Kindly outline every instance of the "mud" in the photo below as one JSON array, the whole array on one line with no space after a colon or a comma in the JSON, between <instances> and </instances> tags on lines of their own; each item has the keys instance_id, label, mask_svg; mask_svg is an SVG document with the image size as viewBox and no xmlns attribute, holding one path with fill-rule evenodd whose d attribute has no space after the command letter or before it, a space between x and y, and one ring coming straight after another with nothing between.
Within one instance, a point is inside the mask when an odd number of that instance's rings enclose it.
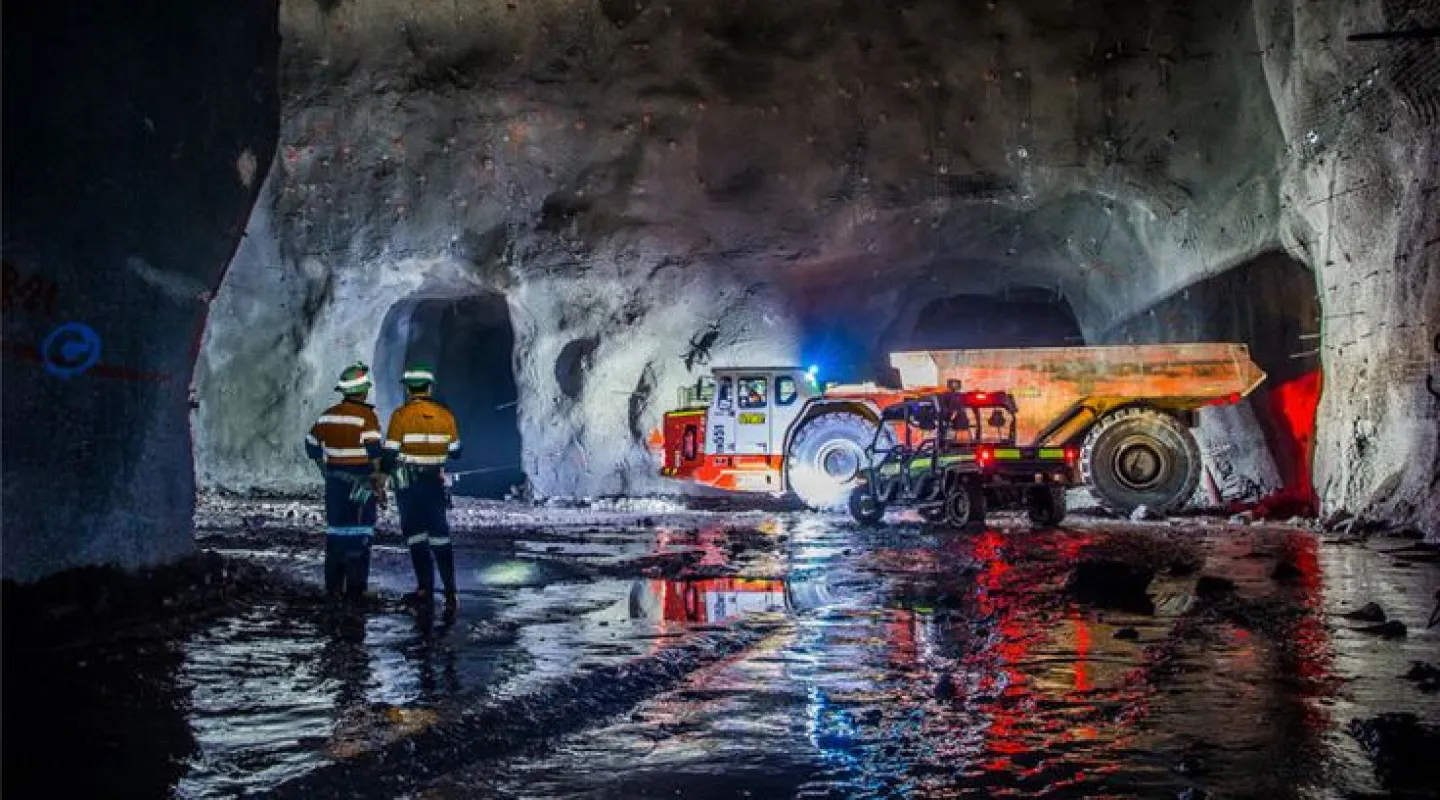
<instances>
[{"instance_id":1,"label":"mud","mask_svg":"<svg viewBox=\"0 0 1440 800\"><path fill-rule=\"evenodd\" d=\"M1423 627L1440 583L1440 569L1388 540L1327 545L1310 529L1226 525L1200 518L1157 524L1081 517L1064 529L1036 531L1004 516L992 528L956 533L900 517L873 531L826 515L657 508L559 509L469 505L455 534L462 593L458 614L417 613L397 600L412 585L407 553L385 530L373 551L372 598L358 607L332 606L320 597L319 537L274 501L242 508L244 522L225 526L218 514L201 531L200 544L215 551L144 579L112 575L6 594L5 690L7 701L4 788L54 788L56 778L88 795L219 797L261 792L286 797L714 797L1195 796L1317 796L1422 791L1440 712L1434 678L1440 631ZM1372 603L1410 630L1405 638L1375 636Z\"/></svg>"}]
</instances>

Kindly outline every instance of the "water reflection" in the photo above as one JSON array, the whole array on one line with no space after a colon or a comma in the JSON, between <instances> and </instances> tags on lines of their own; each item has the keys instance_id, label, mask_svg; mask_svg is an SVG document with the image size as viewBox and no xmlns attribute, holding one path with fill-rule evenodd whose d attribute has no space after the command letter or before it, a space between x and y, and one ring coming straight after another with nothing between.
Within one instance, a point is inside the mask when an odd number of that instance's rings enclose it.
<instances>
[{"instance_id":1,"label":"water reflection","mask_svg":"<svg viewBox=\"0 0 1440 800\"><path fill-rule=\"evenodd\" d=\"M1435 635L1422 630L1440 574L1387 564L1365 549L1324 546L1310 533L1263 531L1132 536L1124 531L987 531L940 535L915 527L869 532L817 516L782 518L763 532L666 534L661 549L693 552L674 562L708 569L722 562L760 577L612 578L535 582L535 574L569 575L548 559L488 558L457 619L377 611L333 616L312 607L268 606L208 626L204 632L141 657L135 682L53 664L74 697L39 696L54 708L35 733L56 755L42 762L54 770L73 753L121 786L129 770L145 772L135 789L151 789L188 767L179 795L229 797L323 767L294 786L372 788L361 776L392 770L424 791L419 764L445 763L440 715L475 704L476 694L515 699L639 657L665 659L695 640L732 641L746 628L765 629L765 638L714 668L688 674L683 688L644 702L622 723L578 734L545 761L516 760L539 773L550 796L670 795L676 787L704 786L717 793L758 786L756 796L1170 796L1189 788L1229 796L1378 791L1366 759L1342 731L1349 719L1397 709L1435 713L1415 687L1397 679L1414 659L1434 660ZM1097 550L1158 559L1152 615L1092 606L1066 596L1066 576ZM1373 600L1412 627L1406 640L1378 640L1326 616ZM522 769L503 792L478 791L455 796L540 796ZM477 749L466 780L496 775L494 751ZM6 689L47 683L43 671L13 672L7 654ZM104 741L90 727L145 732L145 741ZM514 714L516 741L554 731ZM1228 578L1230 592L1197 594L1200 576ZM1193 566L1171 572L1169 551L1178 547ZM762 625L734 625L754 615Z\"/></svg>"},{"instance_id":2,"label":"water reflection","mask_svg":"<svg viewBox=\"0 0 1440 800\"><path fill-rule=\"evenodd\" d=\"M785 612L796 608L810 608L825 597L823 586L814 581L802 583L796 592L792 592L786 581L774 579L754 579L725 577L636 581L632 586L630 596L630 613L632 618L660 623L716 624L736 619L749 614Z\"/></svg>"},{"instance_id":3,"label":"water reflection","mask_svg":"<svg viewBox=\"0 0 1440 800\"><path fill-rule=\"evenodd\" d=\"M175 792L186 797L227 796L243 790L273 787L328 762L349 759L423 730L436 720L436 709L465 688L453 638L453 615L407 615L335 609L297 615L266 608L226 620L193 637L185 646L181 681L191 688L191 727L198 748ZM467 677L473 682L485 678L484 670L471 669Z\"/></svg>"},{"instance_id":4,"label":"water reflection","mask_svg":"<svg viewBox=\"0 0 1440 800\"><path fill-rule=\"evenodd\" d=\"M811 743L846 774L847 791L863 795L895 792L950 795L1056 794L1082 796L1117 787L1111 776L1134 737L1134 721L1143 709L1143 682L1137 680L1138 648L1115 639L1112 632L1130 619L1122 615L1100 624L1085 609L1067 606L1057 595L1067 568L1089 541L1084 535L1054 535L1041 539L990 530L929 545L923 541L880 549L862 560L889 575L885 614L877 622L855 617L818 631L817 649L831 652L836 659L811 672ZM1150 780L1142 767L1125 779L1132 790Z\"/></svg>"},{"instance_id":5,"label":"water reflection","mask_svg":"<svg viewBox=\"0 0 1440 800\"><path fill-rule=\"evenodd\" d=\"M828 663L803 675L811 682L812 744L848 773L847 790L866 795L901 789L924 795L1090 795L1095 793L1177 791L1191 785L1226 793L1262 786L1278 793L1327 780L1327 738L1335 729L1326 707L1336 691L1328 633L1320 617L1322 583L1315 537L1301 534L1271 540L1265 562L1239 581L1239 594L1223 603L1169 616L1097 610L1066 599L1060 591L1067 571L1097 543L1094 534L1019 535L991 530L944 543L879 549L858 559L889 576L883 618L839 620L818 631L815 649L830 655Z\"/></svg>"}]
</instances>

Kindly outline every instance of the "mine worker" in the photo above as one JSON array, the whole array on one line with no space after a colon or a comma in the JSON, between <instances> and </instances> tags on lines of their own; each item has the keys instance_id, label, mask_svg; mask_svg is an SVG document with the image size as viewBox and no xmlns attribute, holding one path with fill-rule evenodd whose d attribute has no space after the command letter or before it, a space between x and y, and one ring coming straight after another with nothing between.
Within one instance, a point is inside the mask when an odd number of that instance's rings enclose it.
<instances>
[{"instance_id":1,"label":"mine worker","mask_svg":"<svg viewBox=\"0 0 1440 800\"><path fill-rule=\"evenodd\" d=\"M377 504L383 503L383 481L378 469L382 454L380 424L374 408L366 402L372 385L369 367L359 361L344 370L335 388L343 399L323 412L306 437L307 455L316 462L324 475L327 532L324 570L326 593L333 598L344 597L355 599L364 595L368 578L371 542L377 517Z\"/></svg>"},{"instance_id":2,"label":"mine worker","mask_svg":"<svg viewBox=\"0 0 1440 800\"><path fill-rule=\"evenodd\" d=\"M447 462L460 456L462 447L453 413L431 396L434 379L433 369L423 364L415 364L406 369L401 382L406 386L407 400L391 417L384 442L382 468L386 474L392 476L397 495L402 531L409 547L418 587L410 598L424 607L433 602L434 570L438 567L444 590L445 606L448 612L456 608L456 588L453 550L446 513L448 503L444 467Z\"/></svg>"}]
</instances>

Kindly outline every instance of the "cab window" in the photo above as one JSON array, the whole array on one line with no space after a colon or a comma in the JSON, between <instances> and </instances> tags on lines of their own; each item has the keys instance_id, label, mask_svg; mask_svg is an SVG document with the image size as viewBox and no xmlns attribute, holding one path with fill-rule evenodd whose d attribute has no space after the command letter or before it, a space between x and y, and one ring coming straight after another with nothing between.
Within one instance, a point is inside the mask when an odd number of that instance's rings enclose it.
<instances>
[{"instance_id":1,"label":"cab window","mask_svg":"<svg viewBox=\"0 0 1440 800\"><path fill-rule=\"evenodd\" d=\"M766 397L768 388L766 378L760 377L739 378L739 408L746 409L764 408L767 404Z\"/></svg>"},{"instance_id":2,"label":"cab window","mask_svg":"<svg viewBox=\"0 0 1440 800\"><path fill-rule=\"evenodd\" d=\"M793 377L788 375L776 377L775 390L776 395L775 400L777 406L787 406L793 404L796 399L798 392L796 381Z\"/></svg>"},{"instance_id":3,"label":"cab window","mask_svg":"<svg viewBox=\"0 0 1440 800\"><path fill-rule=\"evenodd\" d=\"M732 402L732 378L726 377L719 380L716 392L716 403L717 407L730 407Z\"/></svg>"}]
</instances>

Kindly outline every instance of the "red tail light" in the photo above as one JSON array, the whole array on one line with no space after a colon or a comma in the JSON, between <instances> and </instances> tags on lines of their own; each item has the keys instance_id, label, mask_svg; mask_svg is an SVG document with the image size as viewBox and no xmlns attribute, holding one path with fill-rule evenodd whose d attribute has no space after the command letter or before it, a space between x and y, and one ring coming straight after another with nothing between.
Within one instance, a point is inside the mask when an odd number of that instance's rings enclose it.
<instances>
[{"instance_id":1,"label":"red tail light","mask_svg":"<svg viewBox=\"0 0 1440 800\"><path fill-rule=\"evenodd\" d=\"M1076 462L1079 454L1077 448L1065 448L1064 457L1067 464L1072 464Z\"/></svg>"},{"instance_id":2,"label":"red tail light","mask_svg":"<svg viewBox=\"0 0 1440 800\"><path fill-rule=\"evenodd\" d=\"M994 456L993 448L987 446L983 446L976 449L976 459L978 464L982 466L988 466L993 462Z\"/></svg>"},{"instance_id":3,"label":"red tail light","mask_svg":"<svg viewBox=\"0 0 1440 800\"><path fill-rule=\"evenodd\" d=\"M1230 393L1230 394L1205 401L1202 405L1207 406L1216 406L1233 405L1237 404L1243 399L1239 393Z\"/></svg>"}]
</instances>

